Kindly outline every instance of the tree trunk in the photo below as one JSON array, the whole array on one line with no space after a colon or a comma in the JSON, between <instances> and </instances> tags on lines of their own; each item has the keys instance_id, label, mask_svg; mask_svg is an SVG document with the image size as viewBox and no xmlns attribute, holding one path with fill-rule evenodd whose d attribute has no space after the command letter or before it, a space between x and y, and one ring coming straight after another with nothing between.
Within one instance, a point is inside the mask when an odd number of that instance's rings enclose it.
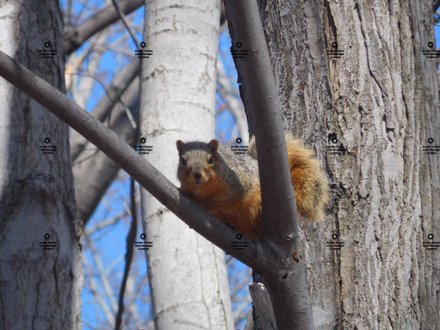
<instances>
[{"instance_id":1,"label":"tree trunk","mask_svg":"<svg viewBox=\"0 0 440 330\"><path fill-rule=\"evenodd\" d=\"M431 1L397 1L389 3L362 1L325 1L324 6L318 1L284 3L260 1L261 13L281 100L285 123L295 134L304 138L307 145L314 145L319 158L327 170L332 191L332 197L325 222L317 225L302 223L302 252L308 271L308 284L312 301L316 326L321 329L432 329L440 327L438 312L439 262L438 251L426 249L422 243L430 241L428 234L434 234L433 242L438 240L440 209L440 174L439 155L425 153L423 146L440 146L440 124L436 59L428 59L421 51L429 49L428 42L434 42ZM339 250L331 250L326 242L342 242L346 244ZM345 51L341 58L327 57L327 50ZM343 148L341 155L326 152L327 146ZM340 235L333 240L332 234Z\"/></svg>"},{"instance_id":2,"label":"tree trunk","mask_svg":"<svg viewBox=\"0 0 440 330\"><path fill-rule=\"evenodd\" d=\"M68 141L68 126L26 95L1 78L0 89L2 103L0 119L0 134L2 142L0 156L0 329L81 329L80 296L82 283L81 248L79 241L79 226L76 222L75 202ZM58 1L2 1L0 3L0 45L4 51L61 91L65 91L64 80L64 60L62 36L63 22ZM58 50L53 59L41 57L39 50L54 50ZM42 147L57 146L53 154L43 153Z\"/></svg>"},{"instance_id":3,"label":"tree trunk","mask_svg":"<svg viewBox=\"0 0 440 330\"><path fill-rule=\"evenodd\" d=\"M176 140L209 140L214 138L215 90L216 85L215 64L218 49L219 19L220 6L218 1L213 0L205 2L176 2L164 4L159 1L147 1L146 6L144 40L147 45L145 49L153 50L153 56L143 60L141 95L141 136L147 139L146 145L153 146L153 152L145 157L150 162L174 183L179 185L176 177L178 161L178 153L176 147ZM147 241L153 242L153 247L147 252L148 266L156 329L230 329L234 328L223 252L184 224L148 193L143 189L143 223Z\"/></svg>"}]
</instances>

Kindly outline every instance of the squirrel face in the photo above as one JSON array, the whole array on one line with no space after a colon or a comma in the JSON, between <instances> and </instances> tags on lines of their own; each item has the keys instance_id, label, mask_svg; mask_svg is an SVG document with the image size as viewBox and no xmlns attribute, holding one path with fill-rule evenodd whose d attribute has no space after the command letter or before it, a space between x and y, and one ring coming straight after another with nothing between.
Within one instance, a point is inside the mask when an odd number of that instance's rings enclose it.
<instances>
[{"instance_id":1,"label":"squirrel face","mask_svg":"<svg viewBox=\"0 0 440 330\"><path fill-rule=\"evenodd\" d=\"M207 183L215 177L215 171L217 151L219 144L218 140L211 140L208 144L200 142L191 142L186 144L179 140L176 143L179 154L179 163L177 176L183 187L196 185L202 185Z\"/></svg>"}]
</instances>

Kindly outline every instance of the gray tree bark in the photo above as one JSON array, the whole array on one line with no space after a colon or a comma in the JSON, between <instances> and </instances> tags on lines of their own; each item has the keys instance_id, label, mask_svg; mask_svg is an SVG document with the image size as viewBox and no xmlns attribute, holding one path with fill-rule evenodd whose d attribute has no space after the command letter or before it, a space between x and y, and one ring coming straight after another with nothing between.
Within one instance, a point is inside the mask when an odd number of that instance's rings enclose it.
<instances>
[{"instance_id":1,"label":"gray tree bark","mask_svg":"<svg viewBox=\"0 0 440 330\"><path fill-rule=\"evenodd\" d=\"M362 1L346 1L268 2L260 1L261 14L280 96L286 126L316 149L319 158L327 169L332 191L326 222L318 225L301 223L301 248L308 273L308 286L312 301L316 326L321 329L440 329L438 289L440 285L438 250L427 250L423 245L430 233L438 243L440 208L440 174L439 155L427 154L423 146L440 146L440 123L436 59L428 59L422 53L433 39L432 1L393 1L389 3ZM332 251L326 246L334 232L345 245L340 251ZM340 156L325 151L327 146L341 146L344 151ZM341 58L330 58L325 51L335 49L345 52Z\"/></svg>"},{"instance_id":2,"label":"gray tree bark","mask_svg":"<svg viewBox=\"0 0 440 330\"><path fill-rule=\"evenodd\" d=\"M75 201L68 143L68 126L32 99L1 78L0 91L2 103L0 110L0 136L2 141L0 151L0 329L81 329L80 296L82 284L81 249L79 241L80 229L76 221ZM58 1L2 1L0 3L0 46L2 50L12 56L59 90L64 91L64 60L62 36L63 22ZM57 53L53 59L40 57L38 50L56 49ZM55 154L43 154L39 147L56 146ZM46 248L53 245L52 250ZM46 47L45 42L51 43Z\"/></svg>"},{"instance_id":3,"label":"gray tree bark","mask_svg":"<svg viewBox=\"0 0 440 330\"><path fill-rule=\"evenodd\" d=\"M215 137L215 113L216 65L218 46L220 3L216 0L202 2L194 1L146 1L146 9L144 39L147 45L146 49L153 49L153 56L143 60L141 92L141 136L147 138L147 145L153 146L153 151L145 157L173 183L178 184L176 175L179 158L176 147L176 140L209 140ZM153 241L153 247L147 252L148 268L153 304L156 329L233 329L234 327L223 251L193 231L147 192L143 190L142 196L143 216L143 224L148 241Z\"/></svg>"}]
</instances>

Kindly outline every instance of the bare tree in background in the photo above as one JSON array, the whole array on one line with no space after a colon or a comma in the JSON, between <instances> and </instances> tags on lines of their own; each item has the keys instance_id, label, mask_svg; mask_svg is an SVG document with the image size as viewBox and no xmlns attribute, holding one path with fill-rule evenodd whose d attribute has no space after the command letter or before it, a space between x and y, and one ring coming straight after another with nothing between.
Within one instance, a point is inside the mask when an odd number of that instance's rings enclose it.
<instances>
[{"instance_id":1,"label":"bare tree in background","mask_svg":"<svg viewBox=\"0 0 440 330\"><path fill-rule=\"evenodd\" d=\"M153 57L143 60L141 97L141 135L147 139L147 145L153 146L153 151L145 157L172 181L177 184L176 172L179 159L176 147L176 140L209 140L215 137L215 117L216 65L218 49L220 2L216 0L201 2L193 1L166 3L159 1L149 1L146 6L144 41L153 52ZM234 329L224 257L224 252L193 231L145 190L143 190L143 226L149 241L153 242L154 247L147 252L149 278L151 287L156 329L194 329L198 328L221 329Z\"/></svg>"},{"instance_id":2,"label":"bare tree in background","mask_svg":"<svg viewBox=\"0 0 440 330\"><path fill-rule=\"evenodd\" d=\"M72 147L72 154L75 160L74 174L76 191L78 203L78 216L83 222L87 223L102 197L119 170L119 166L74 132L71 139ZM134 52L123 51L127 48L126 30L122 30L122 36L110 43L106 40L115 40L109 34L118 29L110 26L104 32L99 32L92 43L86 48L85 53L90 60L86 62L85 55L71 55L66 77L71 77L69 86L74 99L78 99L84 105L94 86L88 82L95 80L103 81L104 76L100 73L96 75L96 65L103 54L103 50L117 51L122 57L126 54L132 56ZM138 86L139 82L133 81L127 90L128 84L133 79L129 72L139 72L140 68L136 68L132 60L114 78L92 113L107 125L110 119L113 123L108 126L127 142L134 143L134 128L130 126L128 118L124 116L123 107L131 103L139 92L133 87ZM86 245L93 257L86 266L86 270L93 276L86 278L86 285L97 298L96 302L102 310L104 316L103 327L112 325L114 321L112 314L117 310L116 301L112 295L115 291L109 288L116 284L108 277L108 273L100 266L102 257L96 248L92 250L93 240L88 239ZM222 269L221 290L223 294L222 301L229 302L226 274ZM214 249L212 257L203 252L207 262L211 258L215 263L219 263L218 268L222 268L223 255ZM218 32L208 37L213 41L213 57L211 61L215 60L215 53L218 43ZM205 299L211 300L206 294L211 291L215 296L219 288L215 286L211 289L205 286L204 291ZM206 267L194 273L199 275L204 271L209 278L212 274L212 268ZM89 29L93 29L91 20L87 20L77 28L73 29L87 33L81 26L89 24ZM211 122L214 126L213 113L205 112L204 120ZM159 51L162 47L159 43L156 47L157 51L150 60L161 59ZM169 158L175 160L175 147L173 141L170 147ZM193 271L194 266L182 259L180 262ZM183 254L190 259L194 249L190 249ZM71 33L66 35L66 48L70 49L68 45ZM131 21L130 25L133 30L138 31L138 27ZM232 314L224 319L232 325ZM165 148L157 148L156 154L165 152ZM220 306L220 312L224 313L221 301L215 305ZM206 134L206 138L214 138L213 133ZM192 299L190 294L184 294L185 299ZM133 108L131 112L134 118L137 109ZM210 320L211 323L221 325L217 320ZM103 15L100 11L94 14L97 17ZM175 169L171 170L171 177L175 176ZM205 121L203 125L204 129L209 129ZM194 287L194 283L187 281L188 284ZM106 7L101 11L107 11L111 9ZM99 278L101 283L97 283L95 277ZM216 313L210 312L212 319ZM91 233L86 229L85 236ZM215 79L211 83L215 87ZM121 128L115 129L114 124ZM110 218L108 223L114 223ZM197 291L190 291L192 295ZM200 256L191 259L197 260ZM209 65L210 70L214 69ZM130 318L129 313L126 317Z\"/></svg>"}]
</instances>

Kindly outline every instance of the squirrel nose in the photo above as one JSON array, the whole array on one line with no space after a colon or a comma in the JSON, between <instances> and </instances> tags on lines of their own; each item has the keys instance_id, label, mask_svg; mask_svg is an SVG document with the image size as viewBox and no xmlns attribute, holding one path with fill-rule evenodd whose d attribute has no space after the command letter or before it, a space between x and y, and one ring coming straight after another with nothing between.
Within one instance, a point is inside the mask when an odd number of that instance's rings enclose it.
<instances>
[{"instance_id":1,"label":"squirrel nose","mask_svg":"<svg viewBox=\"0 0 440 330\"><path fill-rule=\"evenodd\" d=\"M194 179L200 179L201 178L201 174L199 173L195 173L192 175L196 178Z\"/></svg>"}]
</instances>

